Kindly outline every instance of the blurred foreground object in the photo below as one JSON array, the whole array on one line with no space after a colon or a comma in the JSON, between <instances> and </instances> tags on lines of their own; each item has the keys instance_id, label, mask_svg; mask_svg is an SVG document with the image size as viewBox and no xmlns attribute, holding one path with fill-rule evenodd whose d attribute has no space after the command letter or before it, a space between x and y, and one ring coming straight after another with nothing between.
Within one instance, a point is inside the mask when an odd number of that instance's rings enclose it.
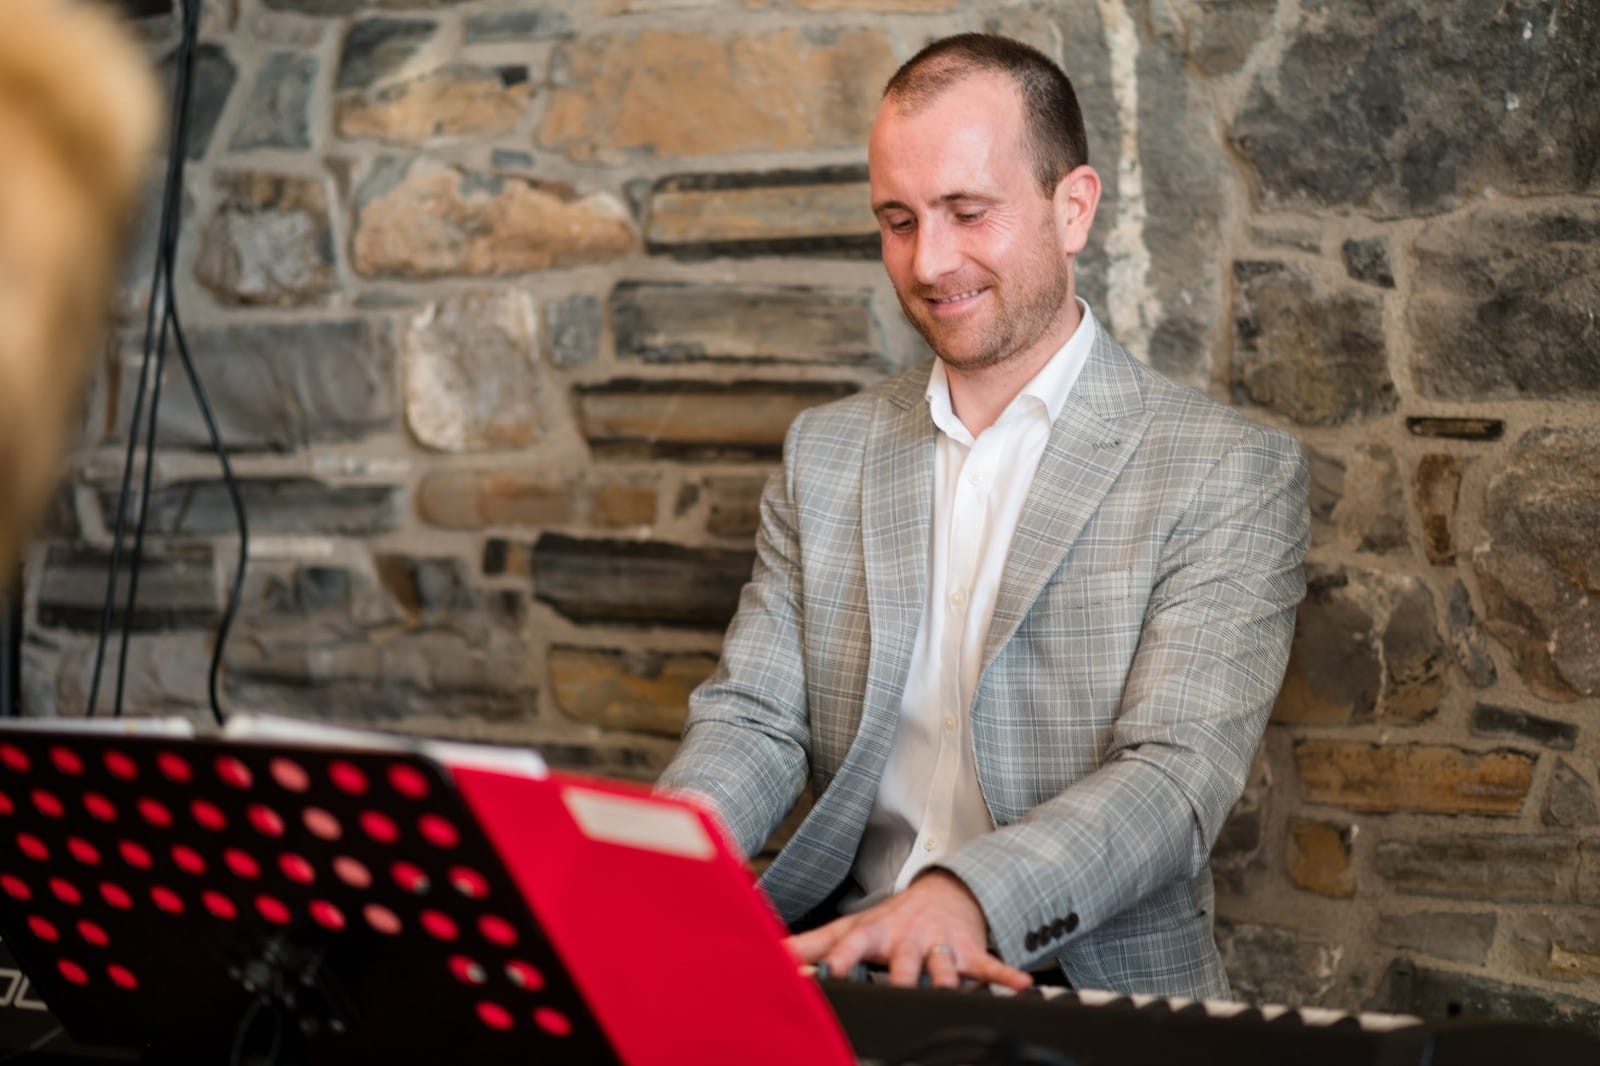
<instances>
[{"instance_id":1,"label":"blurred foreground object","mask_svg":"<svg viewBox=\"0 0 1600 1066\"><path fill-rule=\"evenodd\" d=\"M0 591L9 578L14 559L55 484L59 460L77 418L81 395L106 324L112 291L158 125L158 93L144 57L105 12L71 0L5 0L0 15L0 315Z\"/></svg>"}]
</instances>

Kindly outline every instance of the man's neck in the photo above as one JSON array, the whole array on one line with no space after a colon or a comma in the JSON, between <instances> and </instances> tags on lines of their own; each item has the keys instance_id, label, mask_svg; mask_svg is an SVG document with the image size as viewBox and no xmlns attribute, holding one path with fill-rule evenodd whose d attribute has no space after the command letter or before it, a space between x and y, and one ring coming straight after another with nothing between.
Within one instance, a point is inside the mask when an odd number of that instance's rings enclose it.
<instances>
[{"instance_id":1,"label":"man's neck","mask_svg":"<svg viewBox=\"0 0 1600 1066\"><path fill-rule=\"evenodd\" d=\"M1071 318L1063 330L1054 331L1034 349L991 366L976 370L962 370L945 364L952 411L975 439L993 424L1022 390L1072 337L1082 321L1082 313L1075 297L1070 297Z\"/></svg>"}]
</instances>

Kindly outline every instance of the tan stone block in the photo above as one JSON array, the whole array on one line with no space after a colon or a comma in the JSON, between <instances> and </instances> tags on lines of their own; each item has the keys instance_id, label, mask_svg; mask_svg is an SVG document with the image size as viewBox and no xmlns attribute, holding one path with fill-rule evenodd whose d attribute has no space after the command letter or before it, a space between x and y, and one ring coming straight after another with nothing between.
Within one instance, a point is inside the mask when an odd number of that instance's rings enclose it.
<instances>
[{"instance_id":1,"label":"tan stone block","mask_svg":"<svg viewBox=\"0 0 1600 1066\"><path fill-rule=\"evenodd\" d=\"M677 455L717 452L764 455L777 455L790 422L803 409L849 394L854 387L829 383L738 383L730 385L696 382L621 381L577 390L578 417L581 430L593 447L615 453Z\"/></svg>"},{"instance_id":2,"label":"tan stone block","mask_svg":"<svg viewBox=\"0 0 1600 1066\"><path fill-rule=\"evenodd\" d=\"M716 660L710 655L690 654L630 653L553 647L548 658L552 690L557 706L568 716L606 728L656 733L674 737L681 733L690 692L714 670Z\"/></svg>"},{"instance_id":3,"label":"tan stone block","mask_svg":"<svg viewBox=\"0 0 1600 1066\"><path fill-rule=\"evenodd\" d=\"M869 186L864 182L767 185L737 188L664 188L653 195L646 225L646 240L653 246L673 246L685 244L761 243L820 238L877 239L878 227L871 213Z\"/></svg>"},{"instance_id":4,"label":"tan stone block","mask_svg":"<svg viewBox=\"0 0 1600 1066\"><path fill-rule=\"evenodd\" d=\"M521 118L535 89L529 80L507 85L499 71L473 67L452 67L399 84L367 92L342 94L335 103L335 128L341 138L370 138L396 144L417 145L439 137L494 137L510 132Z\"/></svg>"},{"instance_id":5,"label":"tan stone block","mask_svg":"<svg viewBox=\"0 0 1600 1066\"><path fill-rule=\"evenodd\" d=\"M564 47L557 62L566 66L565 84L553 91L539 135L540 143L582 160L618 150L643 151L657 156L698 155L748 151L805 151L832 148L858 148L864 144L881 88L897 64L886 34L868 29L785 30L748 36L716 37L697 32L654 30L592 37Z\"/></svg>"},{"instance_id":6,"label":"tan stone block","mask_svg":"<svg viewBox=\"0 0 1600 1066\"><path fill-rule=\"evenodd\" d=\"M1290 823L1287 853L1287 867L1290 878L1296 886L1328 897L1346 899L1355 895L1355 878L1352 863L1352 834L1350 828L1321 822L1295 820Z\"/></svg>"},{"instance_id":7,"label":"tan stone block","mask_svg":"<svg viewBox=\"0 0 1600 1066\"><path fill-rule=\"evenodd\" d=\"M603 527L615 528L653 525L656 519L657 495L653 486L610 484L594 489L590 511L593 524Z\"/></svg>"},{"instance_id":8,"label":"tan stone block","mask_svg":"<svg viewBox=\"0 0 1600 1066\"><path fill-rule=\"evenodd\" d=\"M410 321L402 339L407 421L417 441L439 451L462 452L520 448L540 439L539 390L540 355L537 308L530 292L512 291L501 293L473 293L428 306Z\"/></svg>"},{"instance_id":9,"label":"tan stone block","mask_svg":"<svg viewBox=\"0 0 1600 1066\"><path fill-rule=\"evenodd\" d=\"M1295 755L1305 801L1368 811L1415 811L1445 813L1512 814L1519 812L1531 786L1535 758L1522 753L1508 750L1476 752L1449 746L1414 744L1388 746L1339 740L1307 739L1296 744Z\"/></svg>"},{"instance_id":10,"label":"tan stone block","mask_svg":"<svg viewBox=\"0 0 1600 1066\"><path fill-rule=\"evenodd\" d=\"M431 473L424 477L417 494L419 516L427 523L445 529L479 529L492 526L529 526L538 527L566 524L572 517L568 490L561 482L518 473L444 470Z\"/></svg>"},{"instance_id":11,"label":"tan stone block","mask_svg":"<svg viewBox=\"0 0 1600 1066\"><path fill-rule=\"evenodd\" d=\"M502 275L573 263L601 261L625 254L635 247L635 233L625 208L610 195L594 194L577 198L520 178L469 174L430 159L419 159L393 184L388 174L358 206L352 249L354 269L365 276L417 278Z\"/></svg>"},{"instance_id":12,"label":"tan stone block","mask_svg":"<svg viewBox=\"0 0 1600 1066\"><path fill-rule=\"evenodd\" d=\"M1416 496L1421 517L1424 549L1429 562L1439 566L1454 563L1456 556L1454 527L1465 460L1449 454L1431 453L1422 457L1418 465L1415 482Z\"/></svg>"}]
</instances>

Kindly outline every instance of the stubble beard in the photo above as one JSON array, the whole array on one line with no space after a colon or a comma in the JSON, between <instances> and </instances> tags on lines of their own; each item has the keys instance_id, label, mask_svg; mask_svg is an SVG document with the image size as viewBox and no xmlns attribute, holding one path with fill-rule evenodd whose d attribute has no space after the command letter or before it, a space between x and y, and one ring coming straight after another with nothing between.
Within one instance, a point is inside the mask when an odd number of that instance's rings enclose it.
<instances>
[{"instance_id":1,"label":"stubble beard","mask_svg":"<svg viewBox=\"0 0 1600 1066\"><path fill-rule=\"evenodd\" d=\"M1068 298L1070 282L1065 263L1058 257L1040 256L1038 262L1030 263L1027 276L1038 279L1036 284L1020 283L1015 289L1017 300L1005 301L999 280L991 275L982 280L997 305L984 323L945 325L930 317L921 295L896 292L904 314L941 361L952 369L967 373L981 372L1003 364L1030 350L1053 326Z\"/></svg>"}]
</instances>

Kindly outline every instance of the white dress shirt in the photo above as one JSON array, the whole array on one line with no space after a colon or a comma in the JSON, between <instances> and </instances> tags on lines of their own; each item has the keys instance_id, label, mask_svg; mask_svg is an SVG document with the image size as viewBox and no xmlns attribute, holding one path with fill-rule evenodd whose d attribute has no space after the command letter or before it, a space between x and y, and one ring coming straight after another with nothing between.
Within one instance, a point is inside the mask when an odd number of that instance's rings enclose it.
<instances>
[{"instance_id":1,"label":"white dress shirt","mask_svg":"<svg viewBox=\"0 0 1600 1066\"><path fill-rule=\"evenodd\" d=\"M1022 389L992 425L974 438L953 411L944 363L936 360L925 395L937 430L929 566L930 582L903 696L895 738L853 868L860 895L851 894L842 905L846 911L867 907L906 887L920 870L994 828L976 774L969 716L1008 551L1053 424L1088 357L1096 330L1089 307L1079 300L1082 319L1072 336Z\"/></svg>"}]
</instances>

